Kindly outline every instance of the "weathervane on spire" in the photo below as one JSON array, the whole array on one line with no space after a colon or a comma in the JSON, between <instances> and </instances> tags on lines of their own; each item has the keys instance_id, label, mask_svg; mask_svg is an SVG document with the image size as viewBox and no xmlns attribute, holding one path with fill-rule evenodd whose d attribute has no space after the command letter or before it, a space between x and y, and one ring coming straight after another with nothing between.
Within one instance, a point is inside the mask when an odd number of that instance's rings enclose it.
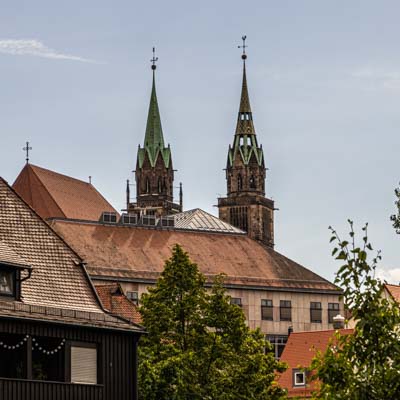
<instances>
[{"instance_id":1,"label":"weathervane on spire","mask_svg":"<svg viewBox=\"0 0 400 400\"><path fill-rule=\"evenodd\" d=\"M242 48L243 49L242 58L244 60L246 60L247 57L245 49L247 48L245 47L248 47L245 43L247 36L245 35L243 35L242 38L243 43L241 47L239 44L238 48Z\"/></svg>"},{"instance_id":2,"label":"weathervane on spire","mask_svg":"<svg viewBox=\"0 0 400 400\"><path fill-rule=\"evenodd\" d=\"M156 64L154 64L158 61L158 57L155 57L155 47L153 47L153 58L150 60L152 63L151 69L154 71L156 68Z\"/></svg>"},{"instance_id":3,"label":"weathervane on spire","mask_svg":"<svg viewBox=\"0 0 400 400\"><path fill-rule=\"evenodd\" d=\"M27 152L26 153L26 163L29 163L29 151L32 150L32 147L29 146L29 142L27 140L26 145L27 146L23 147L23 151Z\"/></svg>"}]
</instances>

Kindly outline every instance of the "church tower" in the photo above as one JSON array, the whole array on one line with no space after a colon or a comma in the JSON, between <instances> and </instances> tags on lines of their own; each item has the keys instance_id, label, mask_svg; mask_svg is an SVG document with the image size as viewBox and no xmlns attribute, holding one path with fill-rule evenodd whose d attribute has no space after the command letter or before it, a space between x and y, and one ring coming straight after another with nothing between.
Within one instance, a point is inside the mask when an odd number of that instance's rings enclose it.
<instances>
[{"instance_id":1,"label":"church tower","mask_svg":"<svg viewBox=\"0 0 400 400\"><path fill-rule=\"evenodd\" d=\"M136 203L130 203L129 197L129 183L127 186L127 205L128 213L134 213L138 215L152 215L159 217L176 213L181 211L182 207L182 200L177 205L173 201L173 191L174 173L170 146L165 146L156 92L155 81L156 61L159 59L154 56L155 49L153 47L152 72L152 88L144 142L144 146L138 148L135 176L136 180ZM182 199L182 192L180 193L180 199Z\"/></svg>"},{"instance_id":2,"label":"church tower","mask_svg":"<svg viewBox=\"0 0 400 400\"><path fill-rule=\"evenodd\" d=\"M219 218L247 232L250 237L270 247L274 247L274 201L265 197L265 185L266 171L262 146L258 145L256 133L254 127L248 92L246 72L246 62L247 56L245 50L245 44L246 36L242 36L243 46L238 46L243 48L242 58L243 62L243 70L242 87L239 110L233 144L229 146L226 170L227 190L227 197L218 199Z\"/></svg>"}]
</instances>

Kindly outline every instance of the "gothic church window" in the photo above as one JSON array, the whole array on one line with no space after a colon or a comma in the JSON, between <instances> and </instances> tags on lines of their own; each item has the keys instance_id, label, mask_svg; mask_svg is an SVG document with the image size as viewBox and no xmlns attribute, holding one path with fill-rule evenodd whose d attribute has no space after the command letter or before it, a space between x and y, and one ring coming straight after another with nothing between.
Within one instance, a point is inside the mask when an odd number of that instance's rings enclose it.
<instances>
[{"instance_id":1,"label":"gothic church window","mask_svg":"<svg viewBox=\"0 0 400 400\"><path fill-rule=\"evenodd\" d=\"M160 176L158 179L158 192L161 193L162 191L162 181Z\"/></svg>"},{"instance_id":2,"label":"gothic church window","mask_svg":"<svg viewBox=\"0 0 400 400\"><path fill-rule=\"evenodd\" d=\"M242 178L240 174L238 174L237 181L237 190L240 191L242 190L243 186Z\"/></svg>"},{"instance_id":3,"label":"gothic church window","mask_svg":"<svg viewBox=\"0 0 400 400\"><path fill-rule=\"evenodd\" d=\"M251 189L256 189L256 181L254 176L252 175L251 175L249 183Z\"/></svg>"},{"instance_id":4,"label":"gothic church window","mask_svg":"<svg viewBox=\"0 0 400 400\"><path fill-rule=\"evenodd\" d=\"M146 178L146 193L150 193L150 183L149 178Z\"/></svg>"}]
</instances>

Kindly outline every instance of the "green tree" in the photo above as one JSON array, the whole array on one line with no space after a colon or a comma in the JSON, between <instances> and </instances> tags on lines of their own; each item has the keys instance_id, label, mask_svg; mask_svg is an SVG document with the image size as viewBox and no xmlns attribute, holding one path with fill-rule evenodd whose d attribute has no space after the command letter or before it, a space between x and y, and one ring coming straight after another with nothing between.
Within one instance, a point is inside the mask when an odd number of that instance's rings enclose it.
<instances>
[{"instance_id":1,"label":"green tree","mask_svg":"<svg viewBox=\"0 0 400 400\"><path fill-rule=\"evenodd\" d=\"M368 239L367 224L363 229L363 236L360 247L356 242L355 233L353 223L349 221L350 227L349 240L341 240L336 231L332 230L331 242L336 243L332 253L342 264L337 274L336 281L342 288L344 293L345 307L350 310L356 323L353 334L341 335L338 331L334 340L324 354L319 354L314 360L311 368L315 370L315 377L321 382L320 389L313 396L317 399L335 399L358 400L362 399L381 400L400 399L400 351L399 332L400 320L399 305L390 299L386 299L383 295L384 284L375 277L376 266L381 258L379 251L375 256L370 256L372 246Z\"/></svg>"},{"instance_id":2,"label":"green tree","mask_svg":"<svg viewBox=\"0 0 400 400\"><path fill-rule=\"evenodd\" d=\"M230 304L230 299L224 291L222 276L216 279L210 293L205 289L205 277L199 271L197 265L191 262L187 253L177 244L173 249L171 258L166 261L164 270L155 286L142 296L140 311L148 334L141 339L139 350L139 381L140 399L145 400L204 400L208 399L222 400L281 399L285 398L285 392L275 383L275 373L283 371L285 365L276 361L271 353L263 351L267 345L260 331L251 331L246 325L242 310L238 306Z\"/></svg>"},{"instance_id":3,"label":"green tree","mask_svg":"<svg viewBox=\"0 0 400 400\"><path fill-rule=\"evenodd\" d=\"M400 185L398 189L397 187L395 190L395 194L396 198L395 205L397 209L397 214L392 215L391 218L392 223L393 221L393 226L396 230L397 233L400 234Z\"/></svg>"}]
</instances>

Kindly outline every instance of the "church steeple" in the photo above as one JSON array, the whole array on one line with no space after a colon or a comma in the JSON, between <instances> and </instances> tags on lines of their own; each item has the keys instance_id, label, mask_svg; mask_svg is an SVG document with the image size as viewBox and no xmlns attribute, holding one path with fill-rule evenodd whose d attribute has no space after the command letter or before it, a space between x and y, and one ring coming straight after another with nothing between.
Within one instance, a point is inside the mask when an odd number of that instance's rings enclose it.
<instances>
[{"instance_id":1,"label":"church steeple","mask_svg":"<svg viewBox=\"0 0 400 400\"><path fill-rule=\"evenodd\" d=\"M137 203L129 203L128 211L133 213L159 216L166 215L181 211L181 207L177 204L173 204L173 190L174 172L172 164L171 150L169 145L165 146L156 90L155 80L156 62L158 59L155 55L155 49L153 46L153 58L151 59L152 79L152 86L144 142L144 146L138 148L136 169L135 173L136 177L136 185Z\"/></svg>"},{"instance_id":2,"label":"church steeple","mask_svg":"<svg viewBox=\"0 0 400 400\"><path fill-rule=\"evenodd\" d=\"M145 134L144 148L139 148L138 156L139 166L142 167L145 155L147 152L151 166L154 167L156 163L158 156L162 157L165 167L168 168L170 157L171 156L169 147L165 147L161 121L156 90L155 80L156 62L158 58L154 56L155 50L153 47L152 69L152 87Z\"/></svg>"},{"instance_id":3,"label":"church steeple","mask_svg":"<svg viewBox=\"0 0 400 400\"><path fill-rule=\"evenodd\" d=\"M218 198L219 215L221 219L247 232L249 236L271 247L273 246L273 215L274 205L272 200L265 198L265 169L263 149L258 144L253 119L248 90L246 70L246 36L242 36L243 45L238 47L243 49L242 57L243 63L243 73L240 103L235 132L232 146L229 145L226 171L227 187L227 198Z\"/></svg>"}]
</instances>

